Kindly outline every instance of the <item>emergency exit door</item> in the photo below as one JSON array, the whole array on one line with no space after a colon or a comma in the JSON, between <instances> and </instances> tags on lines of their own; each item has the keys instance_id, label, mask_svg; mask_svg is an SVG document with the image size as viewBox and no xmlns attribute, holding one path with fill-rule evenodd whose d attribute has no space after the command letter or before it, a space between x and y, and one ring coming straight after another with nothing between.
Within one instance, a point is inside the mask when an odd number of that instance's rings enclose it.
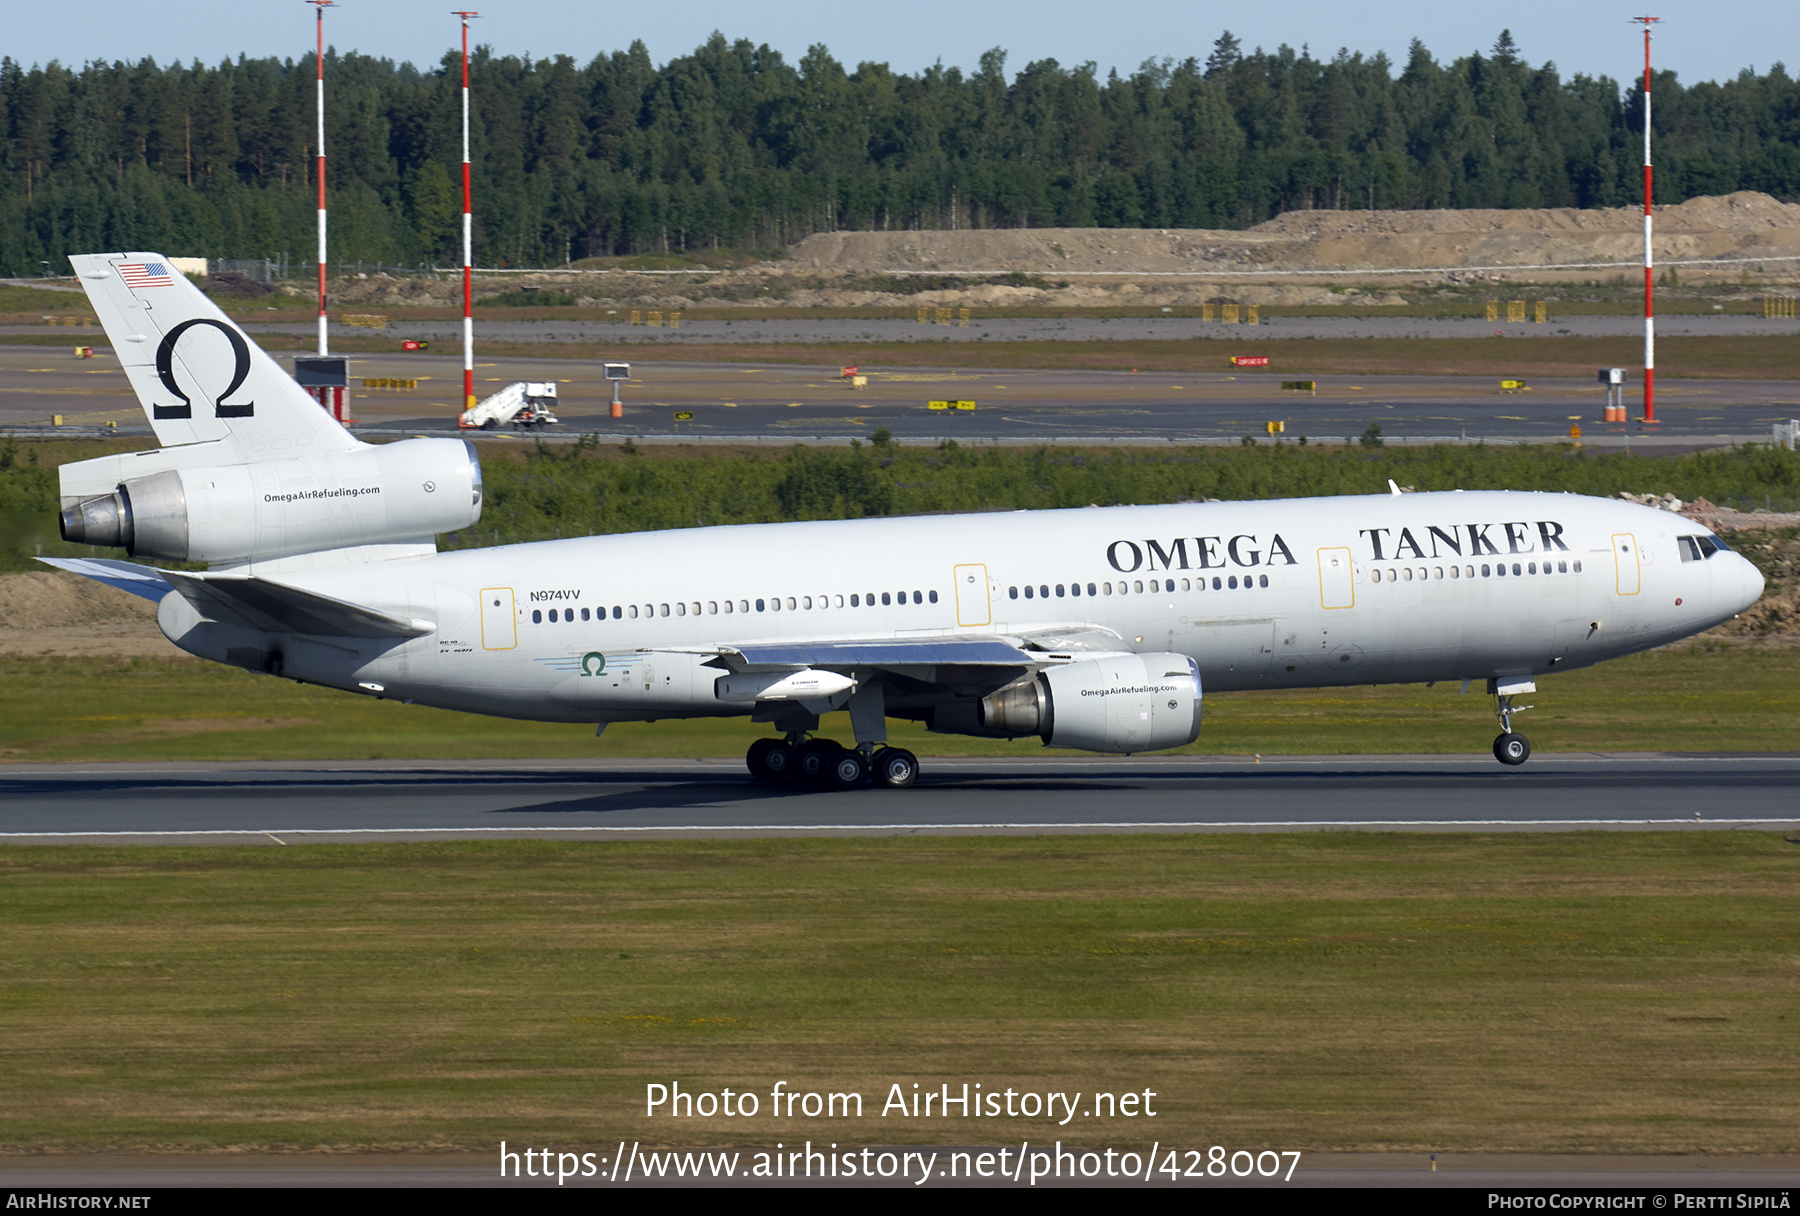
<instances>
[{"instance_id":1,"label":"emergency exit door","mask_svg":"<svg viewBox=\"0 0 1800 1216\"><path fill-rule=\"evenodd\" d=\"M1322 609L1341 609L1354 607L1354 588L1351 549L1345 548L1322 548L1317 551L1320 582L1320 597Z\"/></svg>"},{"instance_id":2,"label":"emergency exit door","mask_svg":"<svg viewBox=\"0 0 1800 1216\"><path fill-rule=\"evenodd\" d=\"M485 588L480 592L482 645L484 650L508 650L516 648L517 621L513 589L509 588Z\"/></svg>"},{"instance_id":3,"label":"emergency exit door","mask_svg":"<svg viewBox=\"0 0 1800 1216\"><path fill-rule=\"evenodd\" d=\"M1637 543L1633 534L1615 534L1612 538L1616 569L1616 590L1619 595L1637 595L1640 590L1640 562Z\"/></svg>"},{"instance_id":4,"label":"emergency exit door","mask_svg":"<svg viewBox=\"0 0 1800 1216\"><path fill-rule=\"evenodd\" d=\"M991 607L988 578L985 565L959 565L954 567L957 619L958 626L985 626L991 624Z\"/></svg>"}]
</instances>

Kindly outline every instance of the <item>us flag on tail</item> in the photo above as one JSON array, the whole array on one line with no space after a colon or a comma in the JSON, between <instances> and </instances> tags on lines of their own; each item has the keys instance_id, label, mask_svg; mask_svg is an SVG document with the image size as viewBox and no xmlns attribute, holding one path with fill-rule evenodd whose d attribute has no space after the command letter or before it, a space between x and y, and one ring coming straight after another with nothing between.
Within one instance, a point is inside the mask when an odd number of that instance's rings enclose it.
<instances>
[{"instance_id":1,"label":"us flag on tail","mask_svg":"<svg viewBox=\"0 0 1800 1216\"><path fill-rule=\"evenodd\" d=\"M166 287L174 285L168 268L164 263L148 262L120 264L118 270L125 284L132 288L157 287Z\"/></svg>"}]
</instances>

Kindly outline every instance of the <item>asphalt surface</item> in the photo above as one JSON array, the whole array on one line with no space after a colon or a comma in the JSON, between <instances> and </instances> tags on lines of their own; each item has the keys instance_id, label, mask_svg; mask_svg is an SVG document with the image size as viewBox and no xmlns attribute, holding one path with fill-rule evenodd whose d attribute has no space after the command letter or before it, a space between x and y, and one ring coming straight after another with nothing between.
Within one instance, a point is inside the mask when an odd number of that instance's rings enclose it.
<instances>
[{"instance_id":1,"label":"asphalt surface","mask_svg":"<svg viewBox=\"0 0 1800 1216\"><path fill-rule=\"evenodd\" d=\"M856 389L839 377L839 367L754 363L754 347L745 347L746 363L634 363L632 380L622 385L622 418L610 417L610 389L595 360L519 357L482 360L475 371L478 398L517 380L556 381L560 425L547 433L692 442L847 442L885 427L900 441L970 440L1021 443L1233 442L1281 420L1286 439L1345 440L1376 423L1387 440L1557 441L1579 424L1584 444L1703 445L1770 439L1771 424L1800 416L1800 381L1660 379L1657 425L1602 423L1605 389L1591 379L1525 377L1525 390L1506 390L1497 378L1463 376L1326 376L1295 369L1189 372L962 369L953 366L866 370L868 385ZM104 347L95 359L75 359L72 347L0 347L0 431L45 429L60 414L64 433L89 433L112 425L122 434L149 434L148 424L126 378ZM460 355L434 352L351 357L351 408L361 431L378 434L453 433L461 395ZM364 378L414 382L401 389L362 387ZM1288 378L1313 381L1315 389L1299 392L1281 387ZM933 403L969 402L974 408L931 408Z\"/></svg>"},{"instance_id":2,"label":"asphalt surface","mask_svg":"<svg viewBox=\"0 0 1800 1216\"><path fill-rule=\"evenodd\" d=\"M1800 778L1800 755L1579 754L1537 756L1520 769L1504 768L1488 756L973 759L927 759L913 790L802 790L756 782L737 761L469 762L19 766L0 769L0 843L287 843L508 836L596 838L1232 831L1357 830L1796 830L1800 817L1793 791Z\"/></svg>"}]
</instances>

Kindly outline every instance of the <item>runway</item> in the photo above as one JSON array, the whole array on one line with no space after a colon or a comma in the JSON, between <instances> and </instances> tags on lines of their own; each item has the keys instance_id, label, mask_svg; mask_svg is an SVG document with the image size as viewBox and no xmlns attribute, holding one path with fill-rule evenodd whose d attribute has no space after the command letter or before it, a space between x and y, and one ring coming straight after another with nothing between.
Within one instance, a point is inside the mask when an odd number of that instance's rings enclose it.
<instances>
[{"instance_id":1,"label":"runway","mask_svg":"<svg viewBox=\"0 0 1800 1216\"><path fill-rule=\"evenodd\" d=\"M1800 755L1577 754L1536 756L1523 769L1505 769L1486 756L1189 757L925 760L919 785L911 790L818 791L760 784L737 761L471 762L34 766L0 769L0 843L286 844L512 837L595 838L1297 831L1798 830L1800 823L1792 792L1800 773Z\"/></svg>"}]
</instances>

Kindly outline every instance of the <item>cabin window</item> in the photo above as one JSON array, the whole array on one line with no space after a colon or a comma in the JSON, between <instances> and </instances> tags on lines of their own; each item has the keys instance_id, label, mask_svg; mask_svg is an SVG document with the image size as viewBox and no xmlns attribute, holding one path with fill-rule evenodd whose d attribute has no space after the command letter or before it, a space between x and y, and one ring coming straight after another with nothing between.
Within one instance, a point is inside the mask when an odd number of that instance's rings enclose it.
<instances>
[{"instance_id":1,"label":"cabin window","mask_svg":"<svg viewBox=\"0 0 1800 1216\"><path fill-rule=\"evenodd\" d=\"M921 592L915 589L912 593L912 600L915 605L919 605L923 603L923 597Z\"/></svg>"},{"instance_id":2,"label":"cabin window","mask_svg":"<svg viewBox=\"0 0 1800 1216\"><path fill-rule=\"evenodd\" d=\"M756 611L761 612L765 611L765 602L762 598L755 601Z\"/></svg>"},{"instance_id":3,"label":"cabin window","mask_svg":"<svg viewBox=\"0 0 1800 1216\"><path fill-rule=\"evenodd\" d=\"M1576 560L1573 564L1573 572L1578 574L1582 572L1582 564L1580 560Z\"/></svg>"},{"instance_id":4,"label":"cabin window","mask_svg":"<svg viewBox=\"0 0 1800 1216\"><path fill-rule=\"evenodd\" d=\"M1512 574L1515 576L1521 576L1521 565L1518 563L1512 563Z\"/></svg>"},{"instance_id":5,"label":"cabin window","mask_svg":"<svg viewBox=\"0 0 1800 1216\"><path fill-rule=\"evenodd\" d=\"M1378 583L1382 581L1382 572L1378 569L1374 569L1371 576L1373 582Z\"/></svg>"},{"instance_id":6,"label":"cabin window","mask_svg":"<svg viewBox=\"0 0 1800 1216\"><path fill-rule=\"evenodd\" d=\"M934 589L929 591L928 592L928 602L935 605L938 601L938 592Z\"/></svg>"},{"instance_id":7,"label":"cabin window","mask_svg":"<svg viewBox=\"0 0 1800 1216\"><path fill-rule=\"evenodd\" d=\"M1134 581L1134 591L1138 593L1142 593L1144 589L1141 581Z\"/></svg>"},{"instance_id":8,"label":"cabin window","mask_svg":"<svg viewBox=\"0 0 1800 1216\"><path fill-rule=\"evenodd\" d=\"M727 600L723 602L723 612L730 615L733 611L733 601Z\"/></svg>"},{"instance_id":9,"label":"cabin window","mask_svg":"<svg viewBox=\"0 0 1800 1216\"><path fill-rule=\"evenodd\" d=\"M675 612L678 617L686 617L686 602L677 602L675 605Z\"/></svg>"},{"instance_id":10,"label":"cabin window","mask_svg":"<svg viewBox=\"0 0 1800 1216\"><path fill-rule=\"evenodd\" d=\"M638 607L634 604L634 605L629 606L629 615L630 619L637 619L639 615Z\"/></svg>"},{"instance_id":11,"label":"cabin window","mask_svg":"<svg viewBox=\"0 0 1800 1216\"><path fill-rule=\"evenodd\" d=\"M670 615L670 604L665 603L660 606L660 611L659 615L666 618Z\"/></svg>"},{"instance_id":12,"label":"cabin window","mask_svg":"<svg viewBox=\"0 0 1800 1216\"><path fill-rule=\"evenodd\" d=\"M1568 564L1566 560L1561 560L1557 562L1558 573L1566 574L1568 571Z\"/></svg>"},{"instance_id":13,"label":"cabin window","mask_svg":"<svg viewBox=\"0 0 1800 1216\"><path fill-rule=\"evenodd\" d=\"M1460 568L1455 566L1449 567L1449 577L1453 580L1460 578Z\"/></svg>"},{"instance_id":14,"label":"cabin window","mask_svg":"<svg viewBox=\"0 0 1800 1216\"><path fill-rule=\"evenodd\" d=\"M857 593L850 596L850 606L855 607L860 606L860 597Z\"/></svg>"},{"instance_id":15,"label":"cabin window","mask_svg":"<svg viewBox=\"0 0 1800 1216\"><path fill-rule=\"evenodd\" d=\"M1268 585L1268 579L1266 575L1267 574L1259 576L1259 586L1265 589Z\"/></svg>"},{"instance_id":16,"label":"cabin window","mask_svg":"<svg viewBox=\"0 0 1800 1216\"><path fill-rule=\"evenodd\" d=\"M802 608L810 610L813 606L813 597L807 596L802 598Z\"/></svg>"},{"instance_id":17,"label":"cabin window","mask_svg":"<svg viewBox=\"0 0 1800 1216\"><path fill-rule=\"evenodd\" d=\"M890 605L891 600L890 593L884 592L881 595L881 602L884 607Z\"/></svg>"},{"instance_id":18,"label":"cabin window","mask_svg":"<svg viewBox=\"0 0 1800 1216\"><path fill-rule=\"evenodd\" d=\"M1065 598L1065 584L1057 584L1055 587L1055 593L1058 598Z\"/></svg>"},{"instance_id":19,"label":"cabin window","mask_svg":"<svg viewBox=\"0 0 1800 1216\"><path fill-rule=\"evenodd\" d=\"M771 597L770 604L770 611L781 611L782 603L781 597Z\"/></svg>"},{"instance_id":20,"label":"cabin window","mask_svg":"<svg viewBox=\"0 0 1800 1216\"><path fill-rule=\"evenodd\" d=\"M538 623L542 623L542 615L541 610L534 609L532 612L532 620L534 624Z\"/></svg>"},{"instance_id":21,"label":"cabin window","mask_svg":"<svg viewBox=\"0 0 1800 1216\"><path fill-rule=\"evenodd\" d=\"M587 622L590 618L590 610L585 607L580 610L580 618L583 622Z\"/></svg>"},{"instance_id":22,"label":"cabin window","mask_svg":"<svg viewBox=\"0 0 1800 1216\"><path fill-rule=\"evenodd\" d=\"M1025 598L1030 599L1035 598L1035 591L1033 587L1029 585L1027 585L1024 590Z\"/></svg>"},{"instance_id":23,"label":"cabin window","mask_svg":"<svg viewBox=\"0 0 1800 1216\"><path fill-rule=\"evenodd\" d=\"M1227 585L1229 589L1237 589L1238 585L1238 580L1235 575L1229 577L1227 581Z\"/></svg>"},{"instance_id":24,"label":"cabin window","mask_svg":"<svg viewBox=\"0 0 1800 1216\"><path fill-rule=\"evenodd\" d=\"M845 601L844 596L840 594L835 597L835 605L837 608L841 608L845 606Z\"/></svg>"},{"instance_id":25,"label":"cabin window","mask_svg":"<svg viewBox=\"0 0 1800 1216\"><path fill-rule=\"evenodd\" d=\"M872 592L865 594L864 598L865 602L865 606L873 607L876 603L876 594Z\"/></svg>"},{"instance_id":26,"label":"cabin window","mask_svg":"<svg viewBox=\"0 0 1800 1216\"><path fill-rule=\"evenodd\" d=\"M1015 600L1019 598L1019 590L1017 586L1011 586L1009 589L1009 598Z\"/></svg>"},{"instance_id":27,"label":"cabin window","mask_svg":"<svg viewBox=\"0 0 1800 1216\"><path fill-rule=\"evenodd\" d=\"M1223 585L1221 578L1215 575L1212 580L1212 590L1221 590Z\"/></svg>"},{"instance_id":28,"label":"cabin window","mask_svg":"<svg viewBox=\"0 0 1800 1216\"><path fill-rule=\"evenodd\" d=\"M612 607L611 615L614 620L622 619L623 613L622 607L616 605Z\"/></svg>"},{"instance_id":29,"label":"cabin window","mask_svg":"<svg viewBox=\"0 0 1800 1216\"><path fill-rule=\"evenodd\" d=\"M1071 597L1079 597L1082 593L1081 584L1072 582L1069 586Z\"/></svg>"}]
</instances>

